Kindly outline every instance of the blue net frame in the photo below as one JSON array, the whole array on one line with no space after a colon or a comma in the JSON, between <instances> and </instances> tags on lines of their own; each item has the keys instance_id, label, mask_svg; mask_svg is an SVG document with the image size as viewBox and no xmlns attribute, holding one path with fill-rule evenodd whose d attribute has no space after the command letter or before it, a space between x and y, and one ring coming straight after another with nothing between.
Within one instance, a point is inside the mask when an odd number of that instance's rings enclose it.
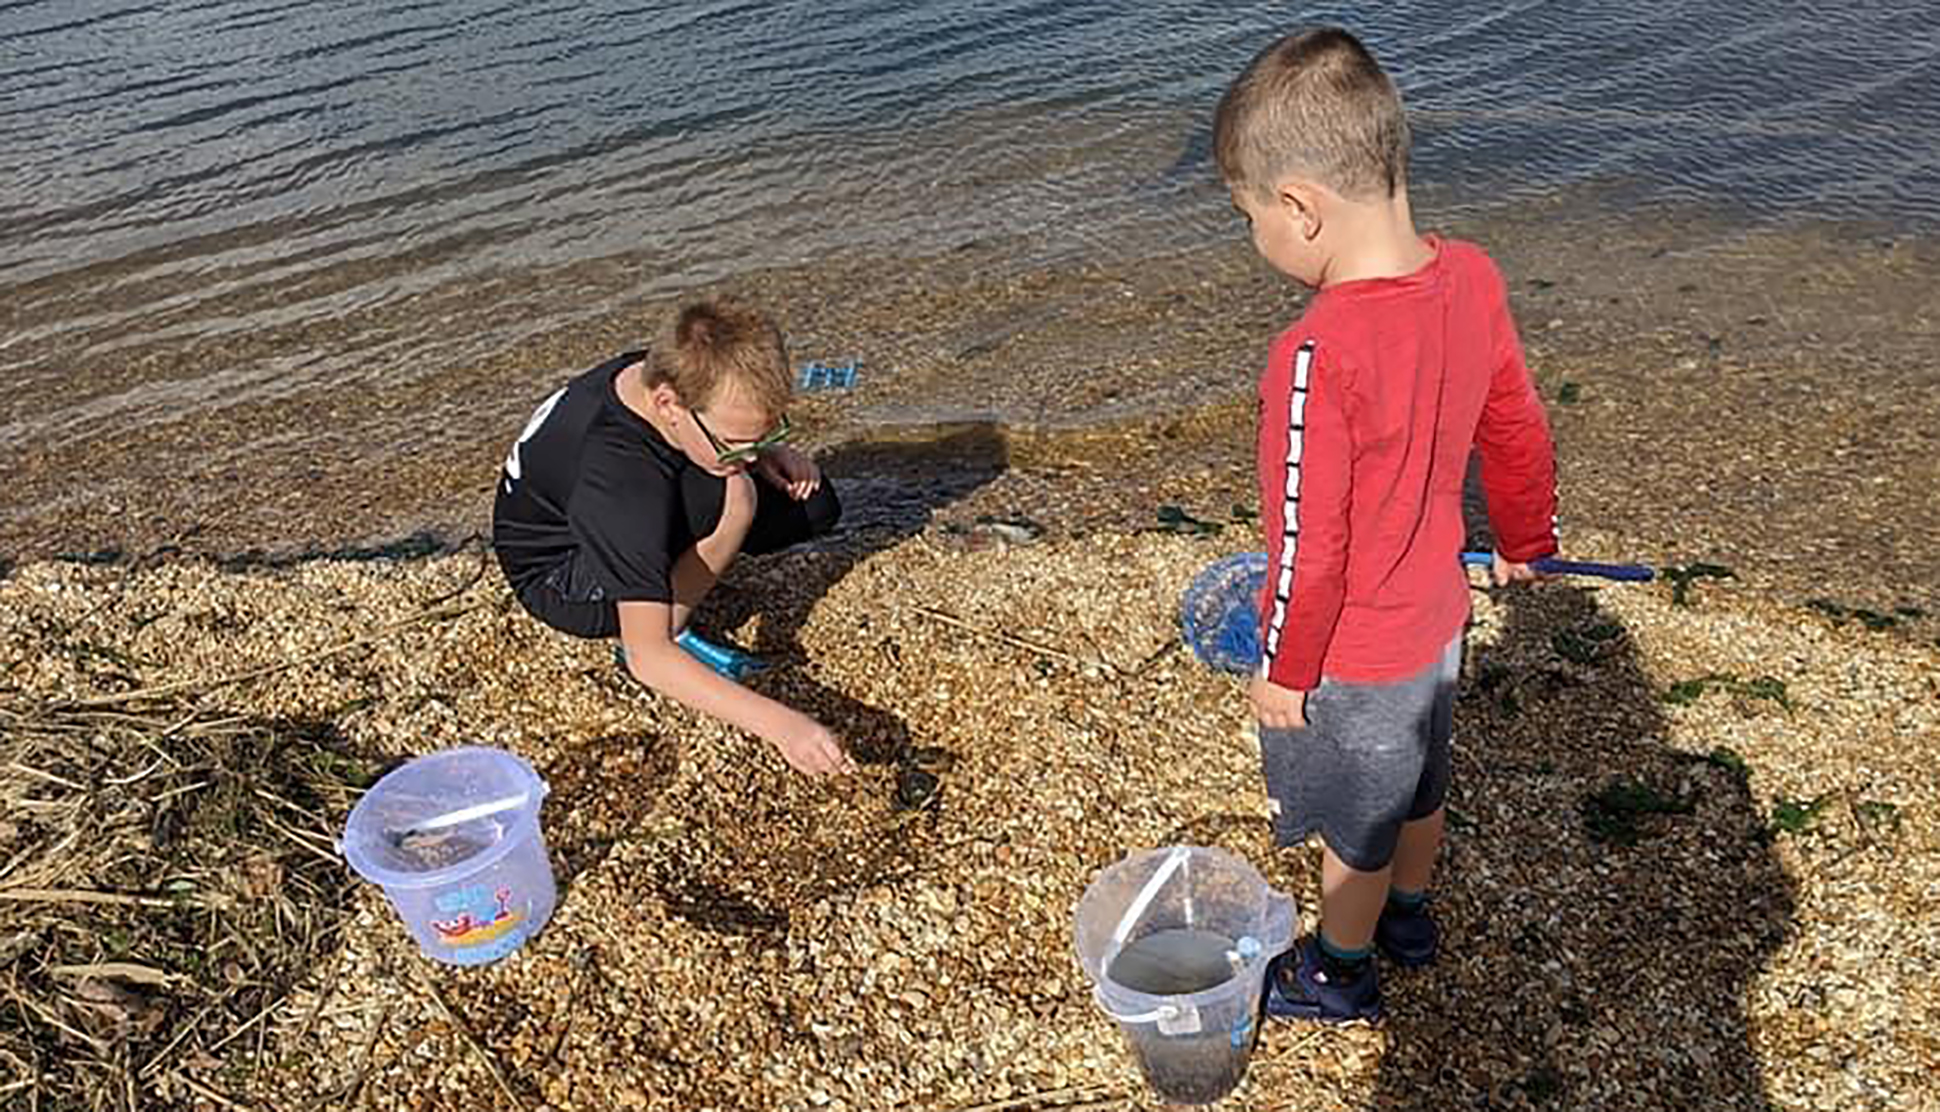
<instances>
[{"instance_id":1,"label":"blue net frame","mask_svg":"<svg viewBox=\"0 0 1940 1112\"><path fill-rule=\"evenodd\" d=\"M1180 608L1180 629L1185 644L1200 661L1217 670L1237 674L1251 674L1257 670L1260 660L1259 600L1267 572L1266 553L1246 552L1218 559L1198 573L1183 593Z\"/></svg>"}]
</instances>

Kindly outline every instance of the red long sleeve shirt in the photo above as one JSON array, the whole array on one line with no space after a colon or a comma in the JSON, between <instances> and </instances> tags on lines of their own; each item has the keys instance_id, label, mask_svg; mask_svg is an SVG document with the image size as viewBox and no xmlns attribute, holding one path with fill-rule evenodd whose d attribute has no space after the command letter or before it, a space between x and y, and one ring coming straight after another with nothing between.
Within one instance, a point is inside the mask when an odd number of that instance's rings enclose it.
<instances>
[{"instance_id":1,"label":"red long sleeve shirt","mask_svg":"<svg viewBox=\"0 0 1940 1112\"><path fill-rule=\"evenodd\" d=\"M1470 452L1479 449L1490 521L1502 555L1525 562L1556 552L1554 451L1545 412L1530 379L1500 273L1474 244L1431 238L1435 259L1406 277L1345 282L1322 289L1300 320L1274 340L1261 384L1257 460L1270 568L1262 595L1263 676L1288 689L1312 690L1324 674L1345 680L1378 683L1406 678L1427 666L1464 625L1469 611L1467 581L1459 561L1464 535L1462 489Z\"/></svg>"}]
</instances>

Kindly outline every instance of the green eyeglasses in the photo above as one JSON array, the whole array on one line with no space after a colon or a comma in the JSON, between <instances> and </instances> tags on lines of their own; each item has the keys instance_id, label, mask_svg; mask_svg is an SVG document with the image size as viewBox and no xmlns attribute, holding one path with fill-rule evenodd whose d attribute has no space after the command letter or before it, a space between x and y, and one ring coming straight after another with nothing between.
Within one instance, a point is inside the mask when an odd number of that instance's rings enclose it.
<instances>
[{"instance_id":1,"label":"green eyeglasses","mask_svg":"<svg viewBox=\"0 0 1940 1112\"><path fill-rule=\"evenodd\" d=\"M735 447L730 447L716 436L701 419L698 410L689 410L697 427L701 430L715 454L719 463L726 465L751 461L763 451L786 440L790 434L791 428L787 415L783 414L775 428L758 439Z\"/></svg>"}]
</instances>

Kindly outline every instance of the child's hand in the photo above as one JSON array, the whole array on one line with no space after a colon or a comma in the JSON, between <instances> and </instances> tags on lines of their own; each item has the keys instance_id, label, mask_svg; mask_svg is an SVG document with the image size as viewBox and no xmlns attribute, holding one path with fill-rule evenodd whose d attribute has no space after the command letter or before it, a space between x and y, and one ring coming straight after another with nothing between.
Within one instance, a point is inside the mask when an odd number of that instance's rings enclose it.
<instances>
[{"instance_id":1,"label":"child's hand","mask_svg":"<svg viewBox=\"0 0 1940 1112\"><path fill-rule=\"evenodd\" d=\"M808 456L787 445L778 445L761 453L756 459L753 466L762 477L797 501L805 500L818 490L821 479L819 468Z\"/></svg>"},{"instance_id":2,"label":"child's hand","mask_svg":"<svg viewBox=\"0 0 1940 1112\"><path fill-rule=\"evenodd\" d=\"M740 538L752 524L758 504L758 494L751 476L744 471L725 475L722 508L715 529L716 534L726 533L735 538L734 544L738 547Z\"/></svg>"},{"instance_id":3,"label":"child's hand","mask_svg":"<svg viewBox=\"0 0 1940 1112\"><path fill-rule=\"evenodd\" d=\"M1534 582L1543 577L1527 563L1516 563L1506 560L1498 551L1493 554L1491 573L1493 583L1499 588L1518 582Z\"/></svg>"},{"instance_id":4,"label":"child's hand","mask_svg":"<svg viewBox=\"0 0 1940 1112\"><path fill-rule=\"evenodd\" d=\"M785 760L798 771L813 776L852 772L856 768L832 731L805 716L797 716L799 720L773 740Z\"/></svg>"},{"instance_id":5,"label":"child's hand","mask_svg":"<svg viewBox=\"0 0 1940 1112\"><path fill-rule=\"evenodd\" d=\"M1305 710L1306 692L1281 687L1264 678L1255 676L1250 682L1249 693L1257 717L1263 727L1281 729L1304 729L1307 725Z\"/></svg>"}]
</instances>

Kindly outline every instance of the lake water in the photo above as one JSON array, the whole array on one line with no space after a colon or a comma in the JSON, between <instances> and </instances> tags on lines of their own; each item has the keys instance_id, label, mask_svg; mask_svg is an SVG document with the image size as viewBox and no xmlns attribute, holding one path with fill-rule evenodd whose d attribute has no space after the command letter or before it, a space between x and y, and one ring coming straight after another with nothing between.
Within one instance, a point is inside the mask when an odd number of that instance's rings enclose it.
<instances>
[{"instance_id":1,"label":"lake water","mask_svg":"<svg viewBox=\"0 0 1940 1112\"><path fill-rule=\"evenodd\" d=\"M462 359L535 328L752 270L839 256L924 257L993 238L1021 244L1008 258L1019 268L1160 258L1239 233L1207 154L1209 112L1225 83L1294 13L1272 3L818 0L814 3L449 0L0 0L0 326L0 449L68 435L119 415L152 418L218 392L230 397ZM1569 189L1597 199L1582 220L1622 223L1659 208L1702 209L1725 221L1856 220L1925 236L1940 223L1940 18L1929 0L1634 5L1602 1L1456 5L1407 0L1377 5L1319 4L1296 14L1355 27L1402 83L1415 121L1417 190L1437 213L1484 213ZM239 350L154 379L126 369L173 345L231 336ZM439 306L415 328L354 322L420 300ZM239 341L272 330L329 325L331 337L252 347Z\"/></svg>"}]
</instances>

